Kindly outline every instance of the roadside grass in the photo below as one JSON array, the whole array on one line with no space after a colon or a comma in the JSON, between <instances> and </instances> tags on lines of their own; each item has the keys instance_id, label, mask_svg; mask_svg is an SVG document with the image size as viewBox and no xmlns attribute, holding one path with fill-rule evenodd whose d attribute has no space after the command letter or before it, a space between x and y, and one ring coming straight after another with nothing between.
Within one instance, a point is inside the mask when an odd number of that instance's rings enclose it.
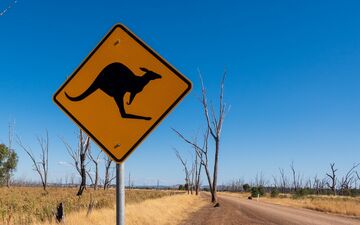
<instances>
[{"instance_id":1,"label":"roadside grass","mask_svg":"<svg viewBox=\"0 0 360 225\"><path fill-rule=\"evenodd\" d=\"M299 198L292 198L291 195L287 195L281 194L277 197L273 198L268 194L264 197L260 197L259 201L271 203L280 205L300 208L304 208L318 211L322 212L338 214L343 215L360 217L360 197L333 196L319 195L321 196L314 195L310 195ZM221 194L234 196L246 199L251 193L223 193ZM256 198L253 198L253 201L256 201Z\"/></svg>"},{"instance_id":2,"label":"roadside grass","mask_svg":"<svg viewBox=\"0 0 360 225\"><path fill-rule=\"evenodd\" d=\"M180 224L188 218L192 214L208 203L203 199L197 196L184 194L180 195L162 197L161 199L152 199L137 203L133 203L126 206L126 213L125 217L126 219L125 223L128 225L173 225ZM83 210L69 214L67 216L65 221L67 225L107 225L116 223L115 209L104 208L106 209L102 209L94 210L88 217L86 210ZM49 225L53 223L45 222L47 223L36 223L33 225Z\"/></svg>"},{"instance_id":3,"label":"roadside grass","mask_svg":"<svg viewBox=\"0 0 360 225\"><path fill-rule=\"evenodd\" d=\"M54 215L57 205L61 202L63 202L65 207L65 215L69 215L74 212L86 211L91 200L93 201L93 211L106 208L114 209L115 201L115 189L103 190L99 190L95 191L89 188L86 190L81 198L76 196L77 188L48 188L48 193L45 193L40 187L13 187L9 188L3 187L0 190L0 224L13 225L27 225L36 222L52 222L54 219ZM170 196L184 192L176 191L137 190L126 190L126 204L134 204L139 203L147 199L154 199L166 196Z\"/></svg>"},{"instance_id":4,"label":"roadside grass","mask_svg":"<svg viewBox=\"0 0 360 225\"><path fill-rule=\"evenodd\" d=\"M260 200L262 201L282 205L296 207L304 208L319 211L328 213L332 213L350 216L355 216L360 217L360 198L356 197L331 196L307 196L302 198L271 198L267 197Z\"/></svg>"}]
</instances>

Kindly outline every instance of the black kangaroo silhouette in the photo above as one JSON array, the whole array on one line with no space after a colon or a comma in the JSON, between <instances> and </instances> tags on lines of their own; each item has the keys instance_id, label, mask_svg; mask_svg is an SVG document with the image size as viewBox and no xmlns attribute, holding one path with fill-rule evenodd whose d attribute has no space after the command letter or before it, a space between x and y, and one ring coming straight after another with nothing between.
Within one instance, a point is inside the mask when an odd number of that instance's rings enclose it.
<instances>
[{"instance_id":1,"label":"black kangaroo silhouette","mask_svg":"<svg viewBox=\"0 0 360 225\"><path fill-rule=\"evenodd\" d=\"M147 120L151 120L151 117L147 117L136 115L126 113L124 106L124 95L128 92L130 92L130 101L126 104L130 105L133 101L135 97L138 93L142 92L144 88L150 81L161 78L161 75L158 74L145 68L139 68L146 73L142 76L138 76L133 73L130 69L121 63L112 63L105 67L100 73L95 80L86 91L76 97L71 97L65 91L65 95L72 101L80 101L84 99L90 95L98 89L102 90L104 92L109 96L113 97L119 109L122 118L139 119Z\"/></svg>"}]
</instances>

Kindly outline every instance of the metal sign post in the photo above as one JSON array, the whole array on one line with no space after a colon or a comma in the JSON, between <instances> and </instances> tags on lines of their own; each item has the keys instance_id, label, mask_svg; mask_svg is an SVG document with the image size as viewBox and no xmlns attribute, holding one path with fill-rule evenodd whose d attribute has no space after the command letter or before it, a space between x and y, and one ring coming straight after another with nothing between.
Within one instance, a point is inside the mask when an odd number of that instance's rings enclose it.
<instances>
[{"instance_id":1,"label":"metal sign post","mask_svg":"<svg viewBox=\"0 0 360 225\"><path fill-rule=\"evenodd\" d=\"M121 164L116 164L116 225L125 225L125 193L124 168L124 163L119 163Z\"/></svg>"}]
</instances>

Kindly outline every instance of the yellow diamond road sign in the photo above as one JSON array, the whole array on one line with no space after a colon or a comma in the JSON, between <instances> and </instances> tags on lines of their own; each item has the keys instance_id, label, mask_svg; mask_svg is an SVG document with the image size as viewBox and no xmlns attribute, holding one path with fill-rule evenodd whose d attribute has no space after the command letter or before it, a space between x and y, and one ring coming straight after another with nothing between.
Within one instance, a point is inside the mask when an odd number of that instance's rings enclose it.
<instances>
[{"instance_id":1,"label":"yellow diamond road sign","mask_svg":"<svg viewBox=\"0 0 360 225\"><path fill-rule=\"evenodd\" d=\"M129 155L164 118L191 89L191 82L125 27L118 23L111 30L58 90L53 97L54 102L110 156L115 162L123 162Z\"/></svg>"}]
</instances>

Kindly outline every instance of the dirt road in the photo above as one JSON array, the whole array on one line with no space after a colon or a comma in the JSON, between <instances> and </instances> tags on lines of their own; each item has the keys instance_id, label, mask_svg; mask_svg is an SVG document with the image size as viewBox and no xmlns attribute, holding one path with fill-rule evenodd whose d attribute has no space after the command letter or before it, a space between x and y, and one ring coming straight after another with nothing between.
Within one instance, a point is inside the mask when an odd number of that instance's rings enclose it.
<instances>
[{"instance_id":1,"label":"dirt road","mask_svg":"<svg viewBox=\"0 0 360 225\"><path fill-rule=\"evenodd\" d=\"M305 209L301 209L282 206L261 202L254 200L241 199L237 197L227 196L222 196L218 198L222 207L214 208L210 205L203 208L195 214L187 221L183 224L190 225L251 225L319 225L360 225L360 219L346 217L323 213Z\"/></svg>"}]
</instances>

